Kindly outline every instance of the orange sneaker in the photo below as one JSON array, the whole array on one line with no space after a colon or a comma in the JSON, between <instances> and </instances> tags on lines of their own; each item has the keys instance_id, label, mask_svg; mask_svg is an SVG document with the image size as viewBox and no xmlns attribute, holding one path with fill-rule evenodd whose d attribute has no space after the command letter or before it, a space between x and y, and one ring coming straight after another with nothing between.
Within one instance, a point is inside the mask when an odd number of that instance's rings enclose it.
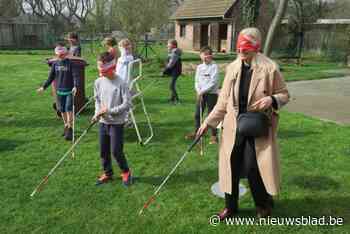
<instances>
[{"instance_id":1,"label":"orange sneaker","mask_svg":"<svg viewBox=\"0 0 350 234\"><path fill-rule=\"evenodd\" d=\"M129 172L124 172L121 174L122 180L124 186L128 186L132 184L133 182L133 178L131 174L131 171L127 171Z\"/></svg>"},{"instance_id":2,"label":"orange sneaker","mask_svg":"<svg viewBox=\"0 0 350 234\"><path fill-rule=\"evenodd\" d=\"M110 181L113 179L112 176L113 175L106 175L105 173L101 175L96 182L96 185L101 185Z\"/></svg>"}]
</instances>

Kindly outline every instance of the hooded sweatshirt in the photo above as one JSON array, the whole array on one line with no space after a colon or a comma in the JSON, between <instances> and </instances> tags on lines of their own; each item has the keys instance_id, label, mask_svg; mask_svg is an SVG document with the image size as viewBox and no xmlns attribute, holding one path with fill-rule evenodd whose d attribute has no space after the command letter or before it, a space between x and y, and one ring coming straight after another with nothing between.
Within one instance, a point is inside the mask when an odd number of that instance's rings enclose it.
<instances>
[{"instance_id":1,"label":"hooded sweatshirt","mask_svg":"<svg viewBox=\"0 0 350 234\"><path fill-rule=\"evenodd\" d=\"M168 58L168 62L165 69L163 73L172 76L180 76L182 72L182 62L181 57L182 53L181 49L177 48L172 48L174 49L169 50Z\"/></svg>"}]
</instances>

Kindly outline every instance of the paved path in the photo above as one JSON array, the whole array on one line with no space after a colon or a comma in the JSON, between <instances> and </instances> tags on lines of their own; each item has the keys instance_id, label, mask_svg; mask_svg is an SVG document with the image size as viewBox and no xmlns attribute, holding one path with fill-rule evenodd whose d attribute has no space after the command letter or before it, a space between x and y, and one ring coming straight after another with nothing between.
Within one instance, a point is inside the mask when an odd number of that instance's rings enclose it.
<instances>
[{"instance_id":1,"label":"paved path","mask_svg":"<svg viewBox=\"0 0 350 234\"><path fill-rule=\"evenodd\" d=\"M307 81L289 82L287 85L292 99L286 108L289 111L303 113L307 115L326 120L335 122L339 124L350 124L350 76L342 78L336 78L319 80Z\"/></svg>"}]
</instances>

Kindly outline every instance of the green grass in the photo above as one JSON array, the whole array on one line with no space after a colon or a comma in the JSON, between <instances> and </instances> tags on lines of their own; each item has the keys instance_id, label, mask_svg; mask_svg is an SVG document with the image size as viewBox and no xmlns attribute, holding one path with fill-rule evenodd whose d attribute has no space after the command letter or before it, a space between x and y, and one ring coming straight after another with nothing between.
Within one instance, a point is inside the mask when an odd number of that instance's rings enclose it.
<instances>
[{"instance_id":1,"label":"green grass","mask_svg":"<svg viewBox=\"0 0 350 234\"><path fill-rule=\"evenodd\" d=\"M350 69L344 65L339 63L329 61L328 59L317 56L311 54L307 54L307 55L303 57L301 65L297 65L296 60L287 60L283 59L279 60L276 60L280 67L285 77L286 81L316 80L320 79L333 78L350 75ZM214 55L214 60L218 63L229 63L236 58L236 54L224 54L220 53ZM194 53L184 52L182 58L184 63L201 63L199 55ZM166 49L163 45L162 47L158 45L153 47L160 58L163 62L166 58ZM333 71L335 70L342 70L338 73ZM151 52L151 56L155 56Z\"/></svg>"},{"instance_id":2,"label":"green grass","mask_svg":"<svg viewBox=\"0 0 350 234\"><path fill-rule=\"evenodd\" d=\"M29 197L35 186L48 172L70 145L61 139L62 125L55 117L50 108L52 99L47 91L43 96L36 95L35 90L47 76L48 68L43 62L45 55L0 55L0 127L0 195L0 227L1 233L184 233L331 233L349 233L350 205L349 139L350 128L305 117L299 114L282 112L279 136L281 149L282 191L277 200L273 216L278 217L323 216L344 217L346 225L342 226L229 226L222 224L215 228L208 224L208 218L224 206L224 201L211 194L210 187L217 179L217 147L207 145L205 157L200 157L197 151L192 152L165 186L157 199L141 217L137 215L139 210L184 152L188 145L183 136L193 129L194 100L193 81L192 77L182 77L177 84L182 103L179 107L167 105L169 79L159 77L159 64L145 64L145 75L142 86L148 88L145 92L147 106L151 115L156 136L148 146L142 147L136 143L135 132L131 129L126 130L126 138L125 151L134 174L137 178L135 184L127 189L122 186L119 178L101 188L94 186L95 178L101 171L98 150L97 128L95 127L83 140L76 151L76 159L68 158L50 179L44 190L33 199ZM254 206L249 193L240 200L241 216L254 216ZM91 105L89 110L77 120L78 134L88 126L88 121L93 110ZM89 55L90 66L87 71L87 86L91 85L96 76L95 59ZM141 113L137 113L143 133L145 130L145 123ZM120 172L114 164L116 176ZM86 93L91 94L91 87Z\"/></svg>"},{"instance_id":3,"label":"green grass","mask_svg":"<svg viewBox=\"0 0 350 234\"><path fill-rule=\"evenodd\" d=\"M339 64L335 62L331 62L308 57L304 58L302 64L303 65L292 64L294 63L279 62L282 71L287 81L315 80L322 79L331 78L335 78L343 76L348 76L350 73L350 69L343 65ZM341 70L341 72L339 73L334 72L334 70Z\"/></svg>"}]
</instances>

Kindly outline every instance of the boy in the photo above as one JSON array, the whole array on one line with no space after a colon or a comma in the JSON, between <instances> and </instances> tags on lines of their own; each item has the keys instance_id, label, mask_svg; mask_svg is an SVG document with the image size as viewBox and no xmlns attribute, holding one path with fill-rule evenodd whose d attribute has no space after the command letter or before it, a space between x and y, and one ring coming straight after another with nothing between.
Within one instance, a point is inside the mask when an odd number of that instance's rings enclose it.
<instances>
[{"instance_id":1,"label":"boy","mask_svg":"<svg viewBox=\"0 0 350 234\"><path fill-rule=\"evenodd\" d=\"M210 113L216 104L218 98L219 76L219 69L217 65L213 60L213 53L211 47L203 47L200 52L200 57L203 63L197 67L195 78L195 87L197 95L197 99L195 115L195 129L194 133L191 133L186 136L186 139L194 139L195 134L200 126L200 115L203 113L206 106L208 110L208 114ZM217 131L214 127L212 130L212 135L210 139L210 144L217 144ZM202 113L199 112L202 108Z\"/></svg>"},{"instance_id":2,"label":"boy","mask_svg":"<svg viewBox=\"0 0 350 234\"><path fill-rule=\"evenodd\" d=\"M72 56L81 57L81 48L79 40L79 37L77 33L73 32L72 32L68 34L68 38L67 39L70 45L69 50L69 54Z\"/></svg>"},{"instance_id":3,"label":"boy","mask_svg":"<svg viewBox=\"0 0 350 234\"><path fill-rule=\"evenodd\" d=\"M168 41L168 46L167 44L168 50L168 62L163 72L163 75L167 75L171 76L170 88L171 96L169 100L170 103L174 104L178 104L179 102L179 98L176 89L176 82L179 76L181 75L182 71L182 65L181 56L182 52L178 47L177 41L173 39L172 39Z\"/></svg>"},{"instance_id":4,"label":"boy","mask_svg":"<svg viewBox=\"0 0 350 234\"><path fill-rule=\"evenodd\" d=\"M132 176L126 159L123 150L124 125L126 117L131 106L131 98L127 84L116 75L115 71L116 65L114 56L108 52L104 52L99 56L98 63L98 68L100 76L95 82L94 93L96 99L95 104L95 114L92 121L99 121L100 123L99 135L100 141L100 155L104 172L97 180L96 185L100 185L108 182L112 179L113 171L111 161L111 152L122 171L122 181L125 186L132 184Z\"/></svg>"},{"instance_id":5,"label":"boy","mask_svg":"<svg viewBox=\"0 0 350 234\"><path fill-rule=\"evenodd\" d=\"M131 42L127 39L123 39L118 44L120 52L120 56L117 61L117 66L116 71L118 76L126 82L128 82L128 64L134 60L134 58L132 54L132 47Z\"/></svg>"},{"instance_id":6,"label":"boy","mask_svg":"<svg viewBox=\"0 0 350 234\"><path fill-rule=\"evenodd\" d=\"M58 110L60 111L63 119L64 125L64 131L63 135L66 140L70 141L72 140L73 132L72 128L73 116L72 110L73 108L73 96L75 96L77 92L77 88L79 84L79 73L77 68L74 64L68 57L68 51L63 43L58 43L55 49L55 53L58 59L52 62L51 69L49 76L47 80L37 91L42 94L50 85L54 80L56 84L56 90Z\"/></svg>"},{"instance_id":7,"label":"boy","mask_svg":"<svg viewBox=\"0 0 350 234\"><path fill-rule=\"evenodd\" d=\"M103 40L102 44L105 48L106 46L107 51L116 58L118 57L117 51L115 47L116 43L117 45L115 38L111 37L107 37Z\"/></svg>"}]
</instances>

